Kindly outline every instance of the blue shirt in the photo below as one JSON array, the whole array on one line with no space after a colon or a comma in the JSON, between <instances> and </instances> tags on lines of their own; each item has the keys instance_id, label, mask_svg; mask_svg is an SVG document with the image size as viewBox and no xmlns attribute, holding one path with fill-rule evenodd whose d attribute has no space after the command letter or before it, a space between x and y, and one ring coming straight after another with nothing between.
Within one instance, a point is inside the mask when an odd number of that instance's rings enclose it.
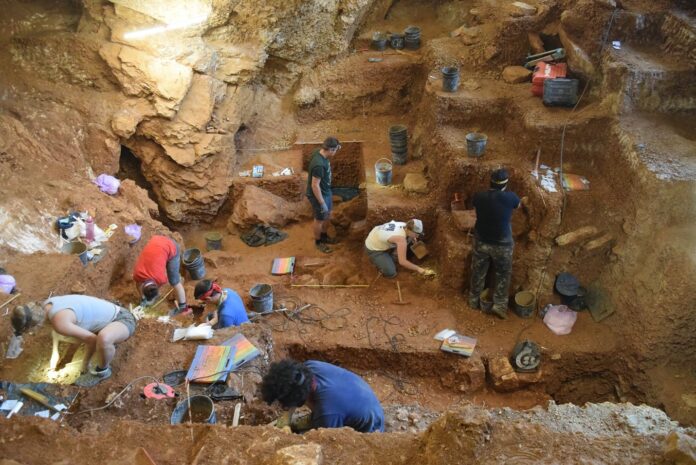
<instances>
[{"instance_id":1,"label":"blue shirt","mask_svg":"<svg viewBox=\"0 0 696 465\"><path fill-rule=\"evenodd\" d=\"M370 387L361 377L347 370L325 362L310 360L303 364L313 373L316 386L311 395L313 403L312 416L312 427L338 428L348 426L360 432L384 432L384 413L379 401Z\"/></svg>"},{"instance_id":2,"label":"blue shirt","mask_svg":"<svg viewBox=\"0 0 696 465\"><path fill-rule=\"evenodd\" d=\"M242 299L236 292L228 288L224 288L222 292L226 292L226 298L218 308L218 328L223 328L231 326L238 326L249 321Z\"/></svg>"},{"instance_id":3,"label":"blue shirt","mask_svg":"<svg viewBox=\"0 0 696 465\"><path fill-rule=\"evenodd\" d=\"M511 222L512 211L519 206L520 200L516 194L512 192L493 190L476 193L473 198L473 205L476 210L475 237L479 240L486 243L494 245L513 245Z\"/></svg>"}]
</instances>

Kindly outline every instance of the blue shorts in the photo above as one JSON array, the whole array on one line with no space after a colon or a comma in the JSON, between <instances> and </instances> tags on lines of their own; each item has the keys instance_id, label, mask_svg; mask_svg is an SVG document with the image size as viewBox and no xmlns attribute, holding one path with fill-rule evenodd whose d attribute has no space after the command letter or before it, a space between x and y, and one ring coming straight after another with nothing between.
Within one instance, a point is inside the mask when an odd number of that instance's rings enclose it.
<instances>
[{"instance_id":1,"label":"blue shorts","mask_svg":"<svg viewBox=\"0 0 696 465\"><path fill-rule=\"evenodd\" d=\"M327 213L322 213L320 204L314 195L307 195L307 199L308 198L312 206L315 220L323 221L328 219L332 210L332 196L330 193L329 195L321 194L328 209Z\"/></svg>"}]
</instances>

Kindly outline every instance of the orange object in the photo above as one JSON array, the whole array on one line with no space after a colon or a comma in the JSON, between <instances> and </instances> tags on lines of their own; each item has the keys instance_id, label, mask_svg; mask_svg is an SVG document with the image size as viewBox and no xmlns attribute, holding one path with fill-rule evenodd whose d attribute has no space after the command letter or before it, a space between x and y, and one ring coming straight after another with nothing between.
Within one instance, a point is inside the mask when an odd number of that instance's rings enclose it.
<instances>
[{"instance_id":1,"label":"orange object","mask_svg":"<svg viewBox=\"0 0 696 465\"><path fill-rule=\"evenodd\" d=\"M153 236L143 249L134 267L133 277L136 282L141 283L149 279L153 279L159 287L169 282L166 271L167 261L174 257L177 252L177 244L171 239L164 236Z\"/></svg>"},{"instance_id":2,"label":"orange object","mask_svg":"<svg viewBox=\"0 0 696 465\"><path fill-rule=\"evenodd\" d=\"M535 67L532 78L532 94L536 96L543 96L543 87L545 79L565 78L567 73L567 65L564 63L559 63L555 64L553 63L539 62Z\"/></svg>"}]
</instances>

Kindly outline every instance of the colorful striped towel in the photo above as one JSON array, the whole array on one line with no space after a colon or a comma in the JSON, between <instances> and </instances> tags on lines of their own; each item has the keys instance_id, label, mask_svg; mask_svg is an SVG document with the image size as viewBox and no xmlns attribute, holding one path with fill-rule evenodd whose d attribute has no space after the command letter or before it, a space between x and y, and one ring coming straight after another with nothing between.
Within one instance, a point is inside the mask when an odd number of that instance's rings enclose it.
<instances>
[{"instance_id":1,"label":"colorful striped towel","mask_svg":"<svg viewBox=\"0 0 696 465\"><path fill-rule=\"evenodd\" d=\"M234 360L236 347L228 345L213 346L205 345L199 345L186 377L187 381L198 383L212 383L218 381L224 381L231 370Z\"/></svg>"},{"instance_id":2,"label":"colorful striped towel","mask_svg":"<svg viewBox=\"0 0 696 465\"><path fill-rule=\"evenodd\" d=\"M240 333L234 336L221 344L232 347L234 351L233 363L231 365L232 370L237 369L238 367L260 355L259 349L254 346L244 335Z\"/></svg>"},{"instance_id":3,"label":"colorful striped towel","mask_svg":"<svg viewBox=\"0 0 696 465\"><path fill-rule=\"evenodd\" d=\"M280 275L289 274L294 271L295 261L295 257L288 257L286 258L274 258L272 266L272 271L271 271L273 275Z\"/></svg>"}]
</instances>

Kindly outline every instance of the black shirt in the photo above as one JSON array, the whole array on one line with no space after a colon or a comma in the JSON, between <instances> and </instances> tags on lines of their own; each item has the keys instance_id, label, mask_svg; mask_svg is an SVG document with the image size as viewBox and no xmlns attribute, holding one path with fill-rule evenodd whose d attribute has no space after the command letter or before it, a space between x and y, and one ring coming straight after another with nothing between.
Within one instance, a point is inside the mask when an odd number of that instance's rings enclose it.
<instances>
[{"instance_id":1,"label":"black shirt","mask_svg":"<svg viewBox=\"0 0 696 465\"><path fill-rule=\"evenodd\" d=\"M475 227L475 237L483 242L495 245L513 245L511 222L512 211L518 207L520 203L520 199L515 193L511 192L495 190L488 190L490 191L476 193L473 198L473 204L476 210L477 217Z\"/></svg>"},{"instance_id":2,"label":"black shirt","mask_svg":"<svg viewBox=\"0 0 696 465\"><path fill-rule=\"evenodd\" d=\"M315 177L320 179L320 189L323 196L331 196L331 168L329 160L321 155L319 149L314 151L308 167L308 174L309 172L306 195L314 197L312 189L312 178Z\"/></svg>"}]
</instances>

